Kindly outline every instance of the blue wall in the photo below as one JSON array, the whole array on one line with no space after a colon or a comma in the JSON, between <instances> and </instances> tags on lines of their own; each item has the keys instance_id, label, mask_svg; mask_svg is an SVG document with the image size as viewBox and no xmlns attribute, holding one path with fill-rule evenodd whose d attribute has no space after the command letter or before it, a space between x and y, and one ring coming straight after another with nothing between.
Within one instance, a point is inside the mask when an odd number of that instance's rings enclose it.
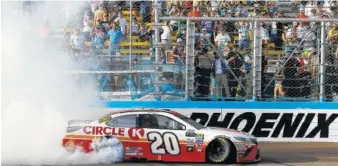
<instances>
[{"instance_id":1,"label":"blue wall","mask_svg":"<svg viewBox=\"0 0 338 166\"><path fill-rule=\"evenodd\" d=\"M162 102L154 101L105 101L101 103L100 107L113 108L171 108L212 108L235 109L338 109L338 102L232 102L234 101L228 102L198 101L160 101Z\"/></svg>"}]
</instances>

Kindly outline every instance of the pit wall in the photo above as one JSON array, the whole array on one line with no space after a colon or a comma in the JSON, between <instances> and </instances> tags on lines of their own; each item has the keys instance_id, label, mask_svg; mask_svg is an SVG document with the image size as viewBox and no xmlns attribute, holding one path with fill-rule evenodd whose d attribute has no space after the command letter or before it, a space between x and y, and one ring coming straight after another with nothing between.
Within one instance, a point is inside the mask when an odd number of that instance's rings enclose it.
<instances>
[{"instance_id":1,"label":"pit wall","mask_svg":"<svg viewBox=\"0 0 338 166\"><path fill-rule=\"evenodd\" d=\"M206 126L223 127L245 131L255 135L260 141L275 142L338 142L338 103L315 103L311 102L285 103L257 103L259 104L242 102L122 102L104 102L100 110L106 113L109 112L127 109L145 109L149 108L170 109L178 112Z\"/></svg>"}]
</instances>

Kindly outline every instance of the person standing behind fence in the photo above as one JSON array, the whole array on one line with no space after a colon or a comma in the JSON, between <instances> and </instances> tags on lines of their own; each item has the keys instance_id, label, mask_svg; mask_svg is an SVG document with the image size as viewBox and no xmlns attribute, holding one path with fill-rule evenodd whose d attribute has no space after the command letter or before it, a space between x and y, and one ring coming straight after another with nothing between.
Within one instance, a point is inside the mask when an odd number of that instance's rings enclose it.
<instances>
[{"instance_id":1,"label":"person standing behind fence","mask_svg":"<svg viewBox=\"0 0 338 166\"><path fill-rule=\"evenodd\" d=\"M218 34L215 39L215 42L217 46L219 52L220 51L222 55L224 52L224 47L228 45L229 42L231 42L231 40L230 36L226 33L225 34L224 29L220 29L220 30Z\"/></svg>"},{"instance_id":2,"label":"person standing behind fence","mask_svg":"<svg viewBox=\"0 0 338 166\"><path fill-rule=\"evenodd\" d=\"M126 32L126 28L128 25L128 24L122 12L120 12L119 11L118 16L115 20L114 22L118 22L118 24L121 29L123 40L126 40L127 39L126 34L127 36Z\"/></svg>"},{"instance_id":3,"label":"person standing behind fence","mask_svg":"<svg viewBox=\"0 0 338 166\"><path fill-rule=\"evenodd\" d=\"M213 62L213 75L215 79L216 87L216 96L218 97L222 97L223 89L223 88L225 89L226 97L230 97L229 87L228 82L228 74L227 70L228 62L227 60L222 58L215 52L213 52L213 54L215 58Z\"/></svg>"},{"instance_id":4,"label":"person standing behind fence","mask_svg":"<svg viewBox=\"0 0 338 166\"><path fill-rule=\"evenodd\" d=\"M105 34L104 33L101 29L100 27L96 27L93 33L92 32L93 40L94 54L97 55L102 54L103 52L105 38Z\"/></svg>"},{"instance_id":5,"label":"person standing behind fence","mask_svg":"<svg viewBox=\"0 0 338 166\"><path fill-rule=\"evenodd\" d=\"M289 29L287 31L285 35L284 41L285 43L285 51L289 56L297 46L298 45L297 36L297 28L298 24L299 23L295 22L291 25L293 26Z\"/></svg>"},{"instance_id":6,"label":"person standing behind fence","mask_svg":"<svg viewBox=\"0 0 338 166\"><path fill-rule=\"evenodd\" d=\"M114 55L118 56L119 54L119 50L120 52L119 48L120 42L122 38L123 34L122 35L121 29L117 24L115 21L111 27L111 30L109 30L107 35L109 38L110 43L109 47L109 51L110 55Z\"/></svg>"},{"instance_id":7,"label":"person standing behind fence","mask_svg":"<svg viewBox=\"0 0 338 166\"><path fill-rule=\"evenodd\" d=\"M251 54L251 51L249 50L247 50L244 58L244 67L245 79L245 83L246 84L242 85L246 87L246 95L248 98L252 97L253 93L253 88L252 83L253 75L252 68L253 62L253 58Z\"/></svg>"},{"instance_id":8,"label":"person standing behind fence","mask_svg":"<svg viewBox=\"0 0 338 166\"><path fill-rule=\"evenodd\" d=\"M239 49L249 48L247 47L249 47L249 24L247 22L241 21L240 22L236 22L235 25L237 27L238 31L239 39L238 43Z\"/></svg>"},{"instance_id":9,"label":"person standing behind fence","mask_svg":"<svg viewBox=\"0 0 338 166\"><path fill-rule=\"evenodd\" d=\"M332 27L328 32L327 35L327 41L332 44L338 44L338 26L337 28L338 23L334 23L333 22Z\"/></svg>"},{"instance_id":10,"label":"person standing behind fence","mask_svg":"<svg viewBox=\"0 0 338 166\"><path fill-rule=\"evenodd\" d=\"M208 49L205 49L205 48L196 56L195 63L195 90L194 95L197 97L208 97L208 96L210 93L210 86L211 80L210 76L212 69L212 59L208 54Z\"/></svg>"},{"instance_id":11,"label":"person standing behind fence","mask_svg":"<svg viewBox=\"0 0 338 166\"><path fill-rule=\"evenodd\" d=\"M167 51L171 49L171 32L172 32L171 28L168 23L169 22L165 22L165 24L166 25L162 26L163 33L161 35L161 41L163 45L163 55L165 58L166 52Z\"/></svg>"}]
</instances>

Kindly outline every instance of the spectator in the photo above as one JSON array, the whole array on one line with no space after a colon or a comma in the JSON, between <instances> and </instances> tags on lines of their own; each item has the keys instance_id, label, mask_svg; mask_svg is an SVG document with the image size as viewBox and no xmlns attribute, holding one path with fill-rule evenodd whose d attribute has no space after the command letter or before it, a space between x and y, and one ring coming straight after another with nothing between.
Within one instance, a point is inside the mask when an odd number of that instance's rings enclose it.
<instances>
[{"instance_id":1,"label":"spectator","mask_svg":"<svg viewBox=\"0 0 338 166\"><path fill-rule=\"evenodd\" d=\"M162 31L161 37L161 41L164 47L163 54L164 55L166 55L165 52L171 49L171 33L172 31L169 25L168 26L168 22L164 22L166 23L162 26L163 33Z\"/></svg>"},{"instance_id":2,"label":"spectator","mask_svg":"<svg viewBox=\"0 0 338 166\"><path fill-rule=\"evenodd\" d=\"M315 32L311 29L310 28L308 25L306 30L307 36L305 37L304 35L303 50L306 51L315 50L316 46L316 38L317 40Z\"/></svg>"},{"instance_id":3,"label":"spectator","mask_svg":"<svg viewBox=\"0 0 338 166\"><path fill-rule=\"evenodd\" d=\"M297 57L297 55L296 55L292 57L285 63L283 72L284 74L285 79L283 83L285 87L286 95L290 97L298 97L300 93L298 80L296 79L299 79L299 72L300 64L298 60L294 57Z\"/></svg>"},{"instance_id":4,"label":"spectator","mask_svg":"<svg viewBox=\"0 0 338 166\"><path fill-rule=\"evenodd\" d=\"M243 86L246 87L246 95L248 98L252 97L253 93L253 88L252 84L253 76L252 68L253 64L253 58L250 50L247 50L244 59L244 70L243 70L245 78L245 82L244 82Z\"/></svg>"},{"instance_id":5,"label":"spectator","mask_svg":"<svg viewBox=\"0 0 338 166\"><path fill-rule=\"evenodd\" d=\"M243 6L242 2L239 2L239 4L235 10L236 10L235 15L237 17L247 17L248 16L248 12L246 8Z\"/></svg>"},{"instance_id":6,"label":"spectator","mask_svg":"<svg viewBox=\"0 0 338 166\"><path fill-rule=\"evenodd\" d=\"M212 59L208 54L208 50L204 48L201 52L198 53L195 59L195 91L194 93L196 97L208 97L208 96L210 93L210 84L211 80L210 75L212 71Z\"/></svg>"},{"instance_id":7,"label":"spectator","mask_svg":"<svg viewBox=\"0 0 338 166\"><path fill-rule=\"evenodd\" d=\"M99 55L103 53L104 44L105 40L105 35L103 31L102 31L100 27L96 27L93 33L92 32L93 39L93 43L94 51L95 55Z\"/></svg>"},{"instance_id":8,"label":"spectator","mask_svg":"<svg viewBox=\"0 0 338 166\"><path fill-rule=\"evenodd\" d=\"M307 3L305 7L305 15L310 18L311 17L315 16L315 12L312 11L316 11L317 7L317 5L315 1L316 0L311 0L308 2Z\"/></svg>"},{"instance_id":9,"label":"spectator","mask_svg":"<svg viewBox=\"0 0 338 166\"><path fill-rule=\"evenodd\" d=\"M199 10L198 6L195 6L194 4L193 10L189 12L188 17L201 17L202 16ZM197 25L197 26L201 24L201 21L195 21Z\"/></svg>"},{"instance_id":10,"label":"spectator","mask_svg":"<svg viewBox=\"0 0 338 166\"><path fill-rule=\"evenodd\" d=\"M74 54L77 55L81 53L83 49L84 43L84 39L82 35L80 34L80 30L77 29L71 37L70 39L71 41L71 47Z\"/></svg>"},{"instance_id":11,"label":"spectator","mask_svg":"<svg viewBox=\"0 0 338 166\"><path fill-rule=\"evenodd\" d=\"M297 34L297 39L300 41L304 39L307 35L309 31L309 26L304 24L299 24L298 28L297 26L297 32L296 30Z\"/></svg>"},{"instance_id":12,"label":"spectator","mask_svg":"<svg viewBox=\"0 0 338 166\"><path fill-rule=\"evenodd\" d=\"M333 23L332 27L328 32L327 36L327 40L328 42L333 44L338 43L338 29L337 27L338 23Z\"/></svg>"},{"instance_id":13,"label":"spectator","mask_svg":"<svg viewBox=\"0 0 338 166\"><path fill-rule=\"evenodd\" d=\"M270 15L272 15L279 10L278 9L278 8L275 2L267 1L266 2L266 6L268 7L268 11Z\"/></svg>"},{"instance_id":14,"label":"spectator","mask_svg":"<svg viewBox=\"0 0 338 166\"><path fill-rule=\"evenodd\" d=\"M95 11L94 12L94 23L92 24L96 25L100 25L99 24L98 20L103 21L105 16L106 14L107 16L107 11L104 9L103 4L100 4L99 7L99 9Z\"/></svg>"},{"instance_id":15,"label":"spectator","mask_svg":"<svg viewBox=\"0 0 338 166\"><path fill-rule=\"evenodd\" d=\"M268 25L266 24L262 24L261 31L262 39L262 43L266 45L267 44L269 43L270 38L268 29Z\"/></svg>"},{"instance_id":16,"label":"spectator","mask_svg":"<svg viewBox=\"0 0 338 166\"><path fill-rule=\"evenodd\" d=\"M220 5L220 1L218 0L211 0L211 3L212 11L218 11L219 5Z\"/></svg>"},{"instance_id":17,"label":"spectator","mask_svg":"<svg viewBox=\"0 0 338 166\"><path fill-rule=\"evenodd\" d=\"M215 23L213 21L205 20L206 21L202 21L202 28L206 30L206 31L209 35L207 36L210 36L210 40L209 40L212 44L213 42L214 37ZM208 17L210 15L204 14L204 17Z\"/></svg>"},{"instance_id":18,"label":"spectator","mask_svg":"<svg viewBox=\"0 0 338 166\"><path fill-rule=\"evenodd\" d=\"M284 78L283 73L281 69L282 69L282 66L279 61L278 63L277 61L276 65L277 69L276 69L277 71L280 70L277 74L276 80L274 88L274 97L275 101L276 101L279 95L285 96L285 93L283 83Z\"/></svg>"},{"instance_id":19,"label":"spectator","mask_svg":"<svg viewBox=\"0 0 338 166\"><path fill-rule=\"evenodd\" d=\"M107 35L109 38L110 43L109 47L109 51L110 55L114 55L118 56L120 51L119 48L120 43L123 35L121 31L121 28L118 26L117 22L113 22L115 23L113 24L111 30L109 30Z\"/></svg>"},{"instance_id":20,"label":"spectator","mask_svg":"<svg viewBox=\"0 0 338 166\"><path fill-rule=\"evenodd\" d=\"M239 35L239 39L238 43L239 49L248 48L249 46L249 26L247 22L241 21L240 22L236 22L235 24L238 30Z\"/></svg>"},{"instance_id":21,"label":"spectator","mask_svg":"<svg viewBox=\"0 0 338 166\"><path fill-rule=\"evenodd\" d=\"M175 64L182 64L180 63L184 62L185 54L184 46L183 46L184 44L181 38L178 38L177 41L177 43L175 47L174 45L170 53L172 58L173 56L175 60Z\"/></svg>"},{"instance_id":22,"label":"spectator","mask_svg":"<svg viewBox=\"0 0 338 166\"><path fill-rule=\"evenodd\" d=\"M216 87L216 95L217 97L221 97L223 96L222 94L224 88L225 90L226 96L229 97L230 97L229 87L228 82L228 74L227 70L228 62L227 60L220 57L217 53L218 52L214 52L214 58L215 58L213 62L213 75L215 79Z\"/></svg>"},{"instance_id":23,"label":"spectator","mask_svg":"<svg viewBox=\"0 0 338 166\"><path fill-rule=\"evenodd\" d=\"M239 50L238 45L234 45L231 49L226 58L227 59L229 63L229 67L232 72L229 76L229 89L231 97L235 97L237 92L237 88L239 84L238 79L241 75L242 73L241 69L243 65L243 62L241 58L240 60L241 55Z\"/></svg>"},{"instance_id":24,"label":"spectator","mask_svg":"<svg viewBox=\"0 0 338 166\"><path fill-rule=\"evenodd\" d=\"M178 37L176 46L174 46L171 52L171 56L174 57L175 63L175 68L179 69L174 73L174 77L176 88L181 89L183 89L184 85L184 80L182 71L183 69L185 58L185 50L184 45L182 39L179 38Z\"/></svg>"},{"instance_id":25,"label":"spectator","mask_svg":"<svg viewBox=\"0 0 338 166\"><path fill-rule=\"evenodd\" d=\"M126 34L127 36L126 32L126 28L128 25L128 24L123 14L121 13L123 12L119 12L118 16L115 20L114 22L118 22L118 24L121 29L123 39L126 40Z\"/></svg>"},{"instance_id":26,"label":"spectator","mask_svg":"<svg viewBox=\"0 0 338 166\"><path fill-rule=\"evenodd\" d=\"M207 29L203 28L202 29L202 33L199 34L199 40L200 48L207 48L207 50L209 46L209 42L211 41L211 34L207 32Z\"/></svg>"},{"instance_id":27,"label":"spectator","mask_svg":"<svg viewBox=\"0 0 338 166\"><path fill-rule=\"evenodd\" d=\"M300 13L296 15L296 18L307 18L309 17L305 15L305 11L303 6L301 6L300 9ZM300 25L304 26L308 26L309 24L309 22L301 22Z\"/></svg>"},{"instance_id":28,"label":"spectator","mask_svg":"<svg viewBox=\"0 0 338 166\"><path fill-rule=\"evenodd\" d=\"M142 42L147 41L149 40L149 36L148 31L145 25L143 24L142 24L139 30L138 36L139 34L140 39Z\"/></svg>"},{"instance_id":29,"label":"spectator","mask_svg":"<svg viewBox=\"0 0 338 166\"><path fill-rule=\"evenodd\" d=\"M298 24L299 23L295 22L291 25L293 26L289 29L287 31L285 35L284 41L285 43L285 51L288 55L292 53L295 48L296 48L298 44L297 37L297 30Z\"/></svg>"},{"instance_id":30,"label":"spectator","mask_svg":"<svg viewBox=\"0 0 338 166\"><path fill-rule=\"evenodd\" d=\"M91 15L87 12L84 19L83 24L84 25L83 28L83 33L85 41L89 41L91 40L90 37L90 33L92 32L93 28L93 16Z\"/></svg>"},{"instance_id":31,"label":"spectator","mask_svg":"<svg viewBox=\"0 0 338 166\"><path fill-rule=\"evenodd\" d=\"M221 50L222 55L223 53L224 48L227 44L228 45L229 42L231 42L231 40L230 36L226 33L225 33L223 29L221 29L215 39L215 43L216 43L218 49Z\"/></svg>"}]
</instances>

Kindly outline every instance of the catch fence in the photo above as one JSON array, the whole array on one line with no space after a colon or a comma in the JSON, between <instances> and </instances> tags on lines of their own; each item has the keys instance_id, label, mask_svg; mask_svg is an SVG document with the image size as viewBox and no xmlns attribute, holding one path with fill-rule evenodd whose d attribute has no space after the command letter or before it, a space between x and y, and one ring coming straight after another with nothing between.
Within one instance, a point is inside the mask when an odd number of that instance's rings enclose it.
<instances>
[{"instance_id":1,"label":"catch fence","mask_svg":"<svg viewBox=\"0 0 338 166\"><path fill-rule=\"evenodd\" d=\"M223 16L219 16L220 12L215 12L203 17L192 17L191 13L196 7L183 11L181 2L177 2L173 6L157 1L151 2L124 2L118 6L121 16L129 26L125 26L125 35L118 45L106 41L103 46L98 44L93 41L85 42L85 48L78 49L70 55L75 57L81 65L82 72L73 72L79 74L84 73L97 75L100 90L103 98L111 100L198 100L263 101L332 101L337 97L338 89L338 81L336 74L338 70L337 51L337 39L327 40L333 22L338 22L338 19L307 19L285 18L278 16L274 18L255 17L245 18L239 16L235 17L235 13L228 13ZM209 7L200 6L201 13L207 13ZM116 11L114 4L110 10ZM87 66L87 70L83 71L83 66Z\"/></svg>"}]
</instances>

